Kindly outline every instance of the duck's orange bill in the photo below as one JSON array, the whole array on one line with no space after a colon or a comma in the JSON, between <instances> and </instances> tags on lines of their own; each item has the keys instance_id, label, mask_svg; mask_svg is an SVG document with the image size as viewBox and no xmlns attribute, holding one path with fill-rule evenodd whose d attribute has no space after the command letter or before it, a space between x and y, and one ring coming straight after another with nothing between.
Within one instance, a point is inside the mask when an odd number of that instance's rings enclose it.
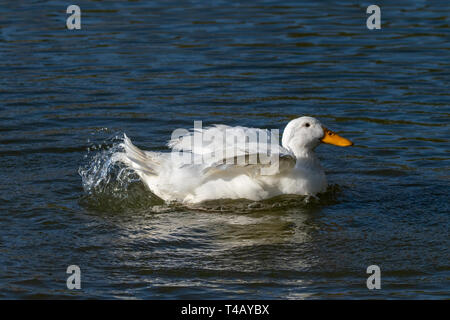
<instances>
[{"instance_id":1,"label":"duck's orange bill","mask_svg":"<svg viewBox=\"0 0 450 320\"><path fill-rule=\"evenodd\" d=\"M321 140L321 142L334 145L344 147L351 146L354 144L349 140L340 136L332 131L327 129L328 128L324 128L324 136Z\"/></svg>"}]
</instances>

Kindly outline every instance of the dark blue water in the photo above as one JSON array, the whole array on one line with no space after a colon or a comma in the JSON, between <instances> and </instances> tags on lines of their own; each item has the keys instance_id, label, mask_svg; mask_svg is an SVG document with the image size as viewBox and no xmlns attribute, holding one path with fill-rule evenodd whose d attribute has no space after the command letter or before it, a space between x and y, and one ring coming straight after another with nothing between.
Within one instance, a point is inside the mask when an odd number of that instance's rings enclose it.
<instances>
[{"instance_id":1,"label":"dark blue water","mask_svg":"<svg viewBox=\"0 0 450 320\"><path fill-rule=\"evenodd\" d=\"M371 31L366 28L366 7L373 3L337 2L293 1L115 1L76 1L82 12L82 30L66 30L66 1L0 1L0 298L136 298L140 299L179 298L237 298L313 299L334 298L450 298L449 221L450 3L442 1L380 1L383 29ZM124 132L144 150L162 151L174 128L191 128L195 119L206 125L217 123L282 129L290 119L309 114L356 143L352 149L321 145L317 150L331 186L319 200L307 203L297 197L285 196L255 204L244 200L222 201L194 208L165 204L151 195L133 173L120 174L120 169L106 164ZM66 267L73 264L81 267L83 289L71 291L66 288ZM366 267L377 264L381 269L381 290L366 289ZM93 183L98 185L85 192L82 177Z\"/></svg>"}]
</instances>

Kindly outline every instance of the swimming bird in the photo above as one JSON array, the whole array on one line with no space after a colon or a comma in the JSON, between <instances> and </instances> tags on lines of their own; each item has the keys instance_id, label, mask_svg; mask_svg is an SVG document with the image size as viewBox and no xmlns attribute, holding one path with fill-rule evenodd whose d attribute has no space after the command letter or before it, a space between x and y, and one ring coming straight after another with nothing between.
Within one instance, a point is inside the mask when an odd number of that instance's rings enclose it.
<instances>
[{"instance_id":1,"label":"swimming bird","mask_svg":"<svg viewBox=\"0 0 450 320\"><path fill-rule=\"evenodd\" d=\"M141 150L132 144L131 140L125 135L122 145L124 151L116 155L117 159L136 171L143 183L156 195L166 201L174 201L188 204L217 199L246 199L257 201L284 194L313 196L326 190L327 184L325 173L314 151L316 147L322 143L345 147L353 145L351 141L338 135L325 127L315 118L303 116L289 122L283 132L280 146L278 136L272 131L258 128L234 127L223 125L216 125L206 128L197 128L191 131L181 131L167 143L172 152L153 152Z\"/></svg>"}]
</instances>

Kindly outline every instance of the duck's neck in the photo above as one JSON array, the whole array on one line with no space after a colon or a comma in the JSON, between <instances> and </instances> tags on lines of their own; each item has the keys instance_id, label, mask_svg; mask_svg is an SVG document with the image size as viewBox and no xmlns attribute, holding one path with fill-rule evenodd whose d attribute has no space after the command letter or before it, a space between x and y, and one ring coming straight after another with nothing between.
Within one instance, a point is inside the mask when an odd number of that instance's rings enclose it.
<instances>
[{"instance_id":1,"label":"duck's neck","mask_svg":"<svg viewBox=\"0 0 450 320\"><path fill-rule=\"evenodd\" d=\"M299 168L309 168L309 170L317 171L321 171L323 170L319 160L314 151L315 150L301 148L303 149L293 150L291 150L294 154L296 158L296 167Z\"/></svg>"},{"instance_id":2,"label":"duck's neck","mask_svg":"<svg viewBox=\"0 0 450 320\"><path fill-rule=\"evenodd\" d=\"M289 146L282 146L284 147L293 153L297 159L304 158L308 159L308 158L312 159L316 159L316 156L315 151L309 148L293 148Z\"/></svg>"},{"instance_id":3,"label":"duck's neck","mask_svg":"<svg viewBox=\"0 0 450 320\"><path fill-rule=\"evenodd\" d=\"M316 159L316 155L314 151L309 149L305 149L304 148L296 150L291 150L294 154L297 159L301 158L305 158Z\"/></svg>"}]
</instances>

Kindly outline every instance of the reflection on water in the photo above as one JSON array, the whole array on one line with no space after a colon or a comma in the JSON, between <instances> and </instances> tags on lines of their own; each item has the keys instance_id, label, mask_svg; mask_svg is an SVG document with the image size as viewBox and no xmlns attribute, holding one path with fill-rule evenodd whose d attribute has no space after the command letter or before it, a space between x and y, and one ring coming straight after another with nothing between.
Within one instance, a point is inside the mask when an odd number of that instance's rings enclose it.
<instances>
[{"instance_id":1,"label":"reflection on water","mask_svg":"<svg viewBox=\"0 0 450 320\"><path fill-rule=\"evenodd\" d=\"M2 6L0 40L0 210L0 298L307 298L448 298L449 257L448 216L450 83L449 3L425 1L382 3L382 30L367 31L365 5L351 2L262 1L248 2L222 1L99 1L81 0L82 30L65 30L66 4L60 1L12 2ZM355 147L342 149L322 145L316 149L332 187L317 199L285 196L257 203L243 200L211 202L189 207L164 203L149 193L134 173L121 168L111 158L124 132L143 150L166 151L166 141L175 128L191 128L194 120L202 120L204 126L219 123L281 130L292 117L311 114L331 129L355 142ZM82 267L82 291L73 292L66 289L66 267L74 263ZM382 291L368 291L365 285L367 265L378 264L382 272Z\"/></svg>"}]
</instances>

